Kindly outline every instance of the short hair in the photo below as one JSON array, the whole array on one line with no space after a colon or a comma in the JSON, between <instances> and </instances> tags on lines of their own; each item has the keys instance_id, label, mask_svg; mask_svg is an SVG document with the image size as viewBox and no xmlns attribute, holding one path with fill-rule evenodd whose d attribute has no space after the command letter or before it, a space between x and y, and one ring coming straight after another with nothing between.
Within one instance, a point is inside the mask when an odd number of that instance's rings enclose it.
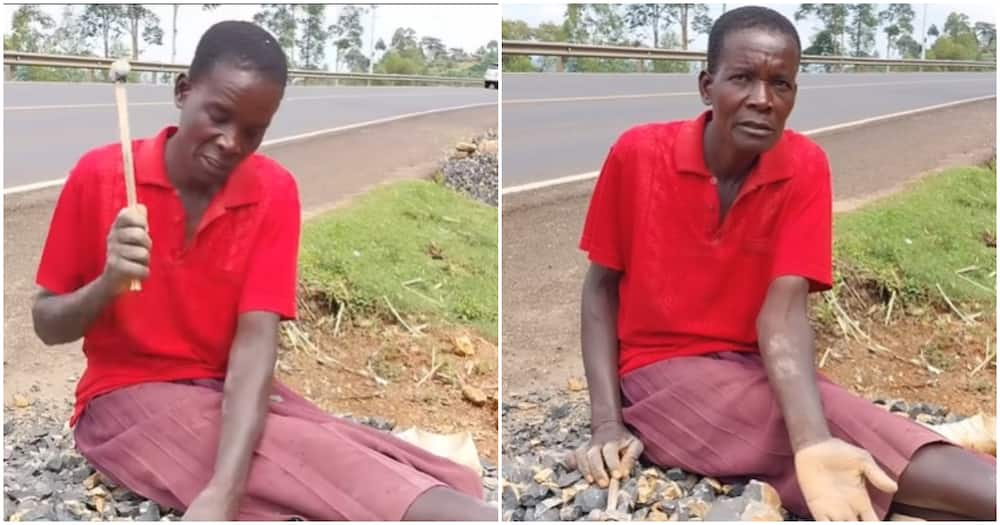
<instances>
[{"instance_id":1,"label":"short hair","mask_svg":"<svg viewBox=\"0 0 1000 525\"><path fill-rule=\"evenodd\" d=\"M794 41L801 57L801 42L797 30L789 19L773 9L756 6L744 6L726 12L716 20L711 29L709 36L707 59L707 68L709 73L715 73L723 47L725 37L738 31L750 29L760 29L790 37Z\"/></svg>"},{"instance_id":2,"label":"short hair","mask_svg":"<svg viewBox=\"0 0 1000 525\"><path fill-rule=\"evenodd\" d=\"M234 66L240 69L254 71L284 87L287 83L288 67L286 56L276 38L264 29L252 23L243 21L222 21L211 26L202 36L196 49L194 58L189 69L189 76L193 83L218 65L223 64Z\"/></svg>"}]
</instances>

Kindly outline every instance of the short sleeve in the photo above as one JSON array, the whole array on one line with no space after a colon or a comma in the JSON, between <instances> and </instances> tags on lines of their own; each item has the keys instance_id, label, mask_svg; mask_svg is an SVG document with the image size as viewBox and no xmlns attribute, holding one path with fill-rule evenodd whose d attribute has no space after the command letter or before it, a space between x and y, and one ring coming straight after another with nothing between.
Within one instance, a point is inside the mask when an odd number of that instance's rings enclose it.
<instances>
[{"instance_id":1,"label":"short sleeve","mask_svg":"<svg viewBox=\"0 0 1000 525\"><path fill-rule=\"evenodd\" d=\"M240 314L252 311L264 311L276 313L284 320L296 319L296 297L297 269L301 224L300 203L297 188L290 174L282 174L288 177L289 183L280 185L263 218L256 242L253 246L238 309Z\"/></svg>"},{"instance_id":2,"label":"short sleeve","mask_svg":"<svg viewBox=\"0 0 1000 525\"><path fill-rule=\"evenodd\" d=\"M79 229L95 222L83 216L87 208L83 205L85 201L84 188L85 173L92 168L89 157L85 157L77 163L64 184L54 210L36 274L36 283L45 290L55 294L64 294L73 292L85 285L85 265L86 261L85 244L86 235Z\"/></svg>"},{"instance_id":3,"label":"short sleeve","mask_svg":"<svg viewBox=\"0 0 1000 525\"><path fill-rule=\"evenodd\" d=\"M590 201L579 246L581 250L585 251L592 262L614 270L624 271L626 264L626 241L624 237L627 208L624 204L623 178L620 145L616 144L610 151L603 165Z\"/></svg>"},{"instance_id":4,"label":"short sleeve","mask_svg":"<svg viewBox=\"0 0 1000 525\"><path fill-rule=\"evenodd\" d=\"M789 195L780 220L771 275L772 280L782 276L800 276L810 280L810 292L829 290L832 286L832 206L831 173L826 155L818 147L811 161L811 169L806 170L790 182L792 191Z\"/></svg>"}]
</instances>

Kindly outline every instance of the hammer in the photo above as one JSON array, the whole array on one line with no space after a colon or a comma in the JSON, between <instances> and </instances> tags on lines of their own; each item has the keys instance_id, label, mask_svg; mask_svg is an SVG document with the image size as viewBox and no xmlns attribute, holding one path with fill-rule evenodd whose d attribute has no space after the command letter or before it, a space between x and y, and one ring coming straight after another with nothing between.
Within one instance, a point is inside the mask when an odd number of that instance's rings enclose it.
<instances>
[{"instance_id":1,"label":"hammer","mask_svg":"<svg viewBox=\"0 0 1000 525\"><path fill-rule=\"evenodd\" d=\"M127 108L125 85L130 69L128 61L120 59L113 62L110 69L114 90L119 124L120 136L123 157L127 202L129 208L136 209L137 201L134 174L134 166ZM141 282L137 279L130 281L129 291L141 291Z\"/></svg>"}]
</instances>

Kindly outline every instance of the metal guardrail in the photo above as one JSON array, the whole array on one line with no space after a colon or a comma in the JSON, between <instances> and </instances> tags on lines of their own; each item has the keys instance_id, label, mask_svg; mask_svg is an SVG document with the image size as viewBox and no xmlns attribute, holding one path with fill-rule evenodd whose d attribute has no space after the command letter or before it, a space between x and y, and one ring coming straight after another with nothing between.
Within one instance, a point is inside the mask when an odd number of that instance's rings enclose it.
<instances>
[{"instance_id":1,"label":"metal guardrail","mask_svg":"<svg viewBox=\"0 0 1000 525\"><path fill-rule=\"evenodd\" d=\"M707 57L707 52L694 51L580 44L561 42L549 42L502 40L501 55L522 55L543 56L654 60L705 61ZM898 59L813 55L802 55L801 64L828 64L851 65L927 67L956 67L978 69L996 69L996 62L987 61Z\"/></svg>"},{"instance_id":2,"label":"metal guardrail","mask_svg":"<svg viewBox=\"0 0 1000 525\"><path fill-rule=\"evenodd\" d=\"M482 85L484 80L477 78L385 74L345 73L297 69L289 69L288 74L289 78L308 78L334 80L386 81L437 84ZM4 66L32 66L100 70L108 70L114 59L108 58L42 54L34 53L4 51ZM142 71L174 73L187 72L187 65L145 61L130 61L131 71Z\"/></svg>"}]
</instances>

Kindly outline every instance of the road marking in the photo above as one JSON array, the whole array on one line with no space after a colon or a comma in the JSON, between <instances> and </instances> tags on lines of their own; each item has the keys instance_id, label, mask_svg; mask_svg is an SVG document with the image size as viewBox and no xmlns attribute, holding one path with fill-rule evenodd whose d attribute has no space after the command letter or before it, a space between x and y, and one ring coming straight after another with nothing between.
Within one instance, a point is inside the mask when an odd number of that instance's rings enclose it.
<instances>
[{"instance_id":1,"label":"road marking","mask_svg":"<svg viewBox=\"0 0 1000 525\"><path fill-rule=\"evenodd\" d=\"M987 95L908 110L822 127L800 132L802 135L810 136L872 123L946 108L969 103L995 99L997 95ZM501 195L507 195L598 178L600 171L588 172L514 186L502 189Z\"/></svg>"},{"instance_id":2,"label":"road marking","mask_svg":"<svg viewBox=\"0 0 1000 525\"><path fill-rule=\"evenodd\" d=\"M437 96L441 93L420 93L398 94L386 93L374 95L352 95L344 94L289 97L282 100L285 102L293 102L309 100L364 98L405 98ZM41 105L31 106L14 106L4 107L4 111L26 111L49 110L86 109L108 108L115 107L115 103L94 103L88 104ZM174 101L158 101L154 102L128 102L129 107L158 106L172 106Z\"/></svg>"},{"instance_id":3,"label":"road marking","mask_svg":"<svg viewBox=\"0 0 1000 525\"><path fill-rule=\"evenodd\" d=\"M320 130L279 138L262 142L259 149L275 146L322 136L395 121L427 115L496 105L496 102L486 102L441 108L399 115ZM4 196L28 192L59 186L65 183L66 177L61 179L51 180L5 188L3 192Z\"/></svg>"},{"instance_id":4,"label":"road marking","mask_svg":"<svg viewBox=\"0 0 1000 525\"><path fill-rule=\"evenodd\" d=\"M114 103L96 103L92 104L75 104L53 105L27 106L16 106L4 107L4 111L24 111L47 110L85 109L115 107ZM173 102L129 102L128 107L159 106L173 105Z\"/></svg>"},{"instance_id":5,"label":"road marking","mask_svg":"<svg viewBox=\"0 0 1000 525\"><path fill-rule=\"evenodd\" d=\"M546 103L579 102L588 101L617 100L686 96L696 96L700 93L696 91L688 91L686 92L664 92L621 95L604 95L569 97L535 98L504 100L503 105L512 105ZM810 86L799 86L799 91L806 90L865 87L946 83L973 82L979 81L983 79L943 79L917 82L912 81L837 84Z\"/></svg>"}]
</instances>

